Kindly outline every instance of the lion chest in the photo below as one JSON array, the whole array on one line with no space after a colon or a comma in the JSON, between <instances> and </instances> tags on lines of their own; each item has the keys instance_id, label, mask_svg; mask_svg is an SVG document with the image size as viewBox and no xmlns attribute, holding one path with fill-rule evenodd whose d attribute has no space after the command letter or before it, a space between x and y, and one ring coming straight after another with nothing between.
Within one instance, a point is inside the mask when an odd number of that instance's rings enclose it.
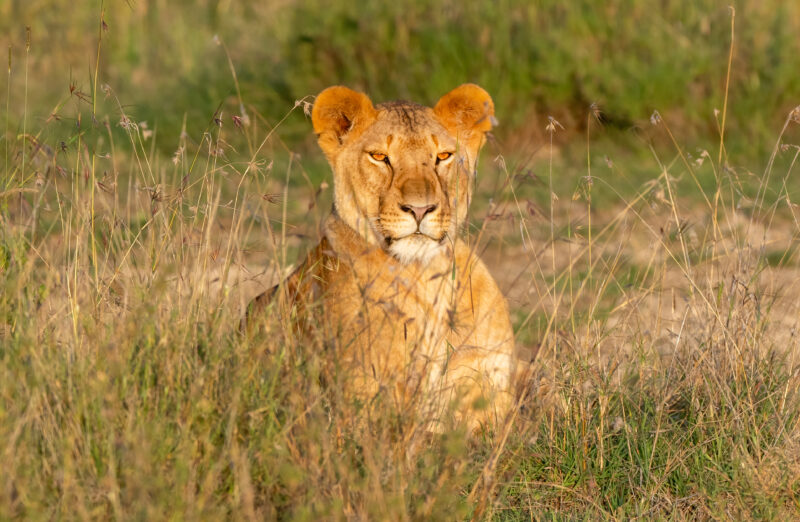
<instances>
[{"instance_id":1,"label":"lion chest","mask_svg":"<svg viewBox=\"0 0 800 522\"><path fill-rule=\"evenodd\" d=\"M331 250L323 258L315 277L321 282L324 335L346 389L358 397L369 398L385 392L399 405L425 404L435 410L448 405L454 396L469 401L498 393L507 395L513 361L514 341L505 301L485 267L464 243L457 240L454 253L438 256L428 263L402 264L379 248L369 248L352 238L349 229L328 228Z\"/></svg>"},{"instance_id":2,"label":"lion chest","mask_svg":"<svg viewBox=\"0 0 800 522\"><path fill-rule=\"evenodd\" d=\"M339 358L350 366L374 379L377 386L392 381L402 382L409 386L442 375L448 359L464 337L458 332L471 330L470 325L464 323L473 315L462 295L463 282L455 278L451 262L444 258L425 266L386 262L385 256L369 254L349 263L341 262L330 270L328 276L329 283L324 305L327 328Z\"/></svg>"}]
</instances>

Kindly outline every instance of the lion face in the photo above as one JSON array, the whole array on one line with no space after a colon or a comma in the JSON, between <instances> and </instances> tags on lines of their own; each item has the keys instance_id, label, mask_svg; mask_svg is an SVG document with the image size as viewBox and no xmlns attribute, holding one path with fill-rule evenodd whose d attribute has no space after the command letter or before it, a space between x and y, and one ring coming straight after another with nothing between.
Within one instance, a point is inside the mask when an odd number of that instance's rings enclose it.
<instances>
[{"instance_id":1,"label":"lion face","mask_svg":"<svg viewBox=\"0 0 800 522\"><path fill-rule=\"evenodd\" d=\"M334 171L334 204L336 214L370 243L381 247L403 263L425 262L444 250L449 241L454 238L465 219L471 196L476 157L493 120L493 104L488 94L478 86L467 84L457 88L441 98L433 109L408 102L391 102L374 106L365 95L343 87L331 87L319 94L313 108L312 121L321 146Z\"/></svg>"}]
</instances>

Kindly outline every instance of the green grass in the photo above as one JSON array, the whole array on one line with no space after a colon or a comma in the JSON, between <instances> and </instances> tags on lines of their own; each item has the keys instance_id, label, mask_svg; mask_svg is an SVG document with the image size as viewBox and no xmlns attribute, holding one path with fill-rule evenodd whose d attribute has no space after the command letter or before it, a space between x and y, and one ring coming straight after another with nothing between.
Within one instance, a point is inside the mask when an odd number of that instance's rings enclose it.
<instances>
[{"instance_id":1,"label":"green grass","mask_svg":"<svg viewBox=\"0 0 800 522\"><path fill-rule=\"evenodd\" d=\"M363 8L310 2L252 6L230 2L107 4L102 31L99 5L58 10L47 1L0 4L0 29L13 45L0 152L0 519L497 519L795 519L800 513L797 261L796 142L800 116L789 117L800 76L791 59L798 52L798 9L788 3L743 1L736 4L736 36L723 155L713 109L722 109L730 36L730 11L710 3L630 1L598 3L375 3ZM366 419L341 406L340 388L326 373L337 362L320 338L304 339L272 317L268 336L256 343L236 333L244 304L283 275L316 240L318 225L330 209L332 180L298 101L335 82L362 88L377 100L404 97L429 103L461 81L478 81L494 95L501 125L483 153L468 233L508 299L521 353L537 354L514 422L470 440L458 429L434 436L412 432L400 411ZM589 105L597 100L607 116L597 122ZM566 128L544 129L551 114ZM30 51L25 49L25 25L33 27Z\"/></svg>"},{"instance_id":2,"label":"green grass","mask_svg":"<svg viewBox=\"0 0 800 522\"><path fill-rule=\"evenodd\" d=\"M204 1L144 4L108 3L103 6L106 25L100 56L98 90L107 84L126 105L126 113L135 121L147 121L158 134L176 137L184 126L196 140L220 105L227 125L232 115L249 116L256 110L274 125L296 101L338 82L363 89L378 101L403 98L432 103L456 82L475 81L493 93L502 125L497 135L527 149L541 144L548 115L556 116L571 134L584 134L590 104L599 103L605 124L616 133L625 150L657 109L680 137L715 153L722 108L731 30L731 11L715 2L617 0L610 2L488 2L457 5L439 0L420 0L413 2L378 1L362 6L340 2L293 2L259 5ZM741 162L756 162L772 149L774 130L798 101L791 96L800 89L800 76L792 59L800 52L798 7L789 2L736 1L736 52L731 73L730 105L726 125L732 138L728 145L746 150ZM100 5L65 10L40 2L8 2L0 10L0 32L13 47L11 128L21 120L22 64L25 58L25 25L32 28L30 69L33 77L50 79L28 83L31 120L42 121L73 86L83 96L92 98ZM306 123L299 112L282 124L282 137L293 147L310 145ZM107 110L114 125L120 113L109 98ZM164 152L171 155L174 138L159 142ZM73 97L66 107L87 106ZM234 139L234 144L245 148L245 139ZM76 123L69 113L65 128ZM106 93L96 99L102 106Z\"/></svg>"}]
</instances>

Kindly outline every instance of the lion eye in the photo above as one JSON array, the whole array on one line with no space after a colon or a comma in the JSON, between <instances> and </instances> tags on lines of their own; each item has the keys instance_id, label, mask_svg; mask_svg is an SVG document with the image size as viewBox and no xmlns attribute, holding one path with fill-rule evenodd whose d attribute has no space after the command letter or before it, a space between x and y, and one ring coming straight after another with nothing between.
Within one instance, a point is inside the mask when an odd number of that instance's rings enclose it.
<instances>
[{"instance_id":1,"label":"lion eye","mask_svg":"<svg viewBox=\"0 0 800 522\"><path fill-rule=\"evenodd\" d=\"M370 153L371 158L379 162L384 162L388 159L386 154L378 153Z\"/></svg>"},{"instance_id":2,"label":"lion eye","mask_svg":"<svg viewBox=\"0 0 800 522\"><path fill-rule=\"evenodd\" d=\"M452 152L441 152L437 154L437 162L444 161L448 159L452 156Z\"/></svg>"}]
</instances>

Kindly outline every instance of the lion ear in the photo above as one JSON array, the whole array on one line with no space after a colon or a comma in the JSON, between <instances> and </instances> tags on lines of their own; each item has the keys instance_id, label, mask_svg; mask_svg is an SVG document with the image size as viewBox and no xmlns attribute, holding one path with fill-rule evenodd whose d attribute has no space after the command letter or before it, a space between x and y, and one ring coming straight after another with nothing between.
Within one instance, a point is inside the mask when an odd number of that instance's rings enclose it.
<instances>
[{"instance_id":1,"label":"lion ear","mask_svg":"<svg viewBox=\"0 0 800 522\"><path fill-rule=\"evenodd\" d=\"M465 143L474 157L483 144L486 132L491 131L494 120L494 104L489 94L482 88L474 84L463 84L446 94L439 100L434 108L434 113L446 129L460 141Z\"/></svg>"},{"instance_id":2,"label":"lion ear","mask_svg":"<svg viewBox=\"0 0 800 522\"><path fill-rule=\"evenodd\" d=\"M312 112L312 122L314 131L318 136L318 142L324 153L330 158L334 156L344 141L345 137L351 138L359 134L375 119L377 112L374 108L372 103L366 95L342 86L333 86L322 91L316 98Z\"/></svg>"}]
</instances>

